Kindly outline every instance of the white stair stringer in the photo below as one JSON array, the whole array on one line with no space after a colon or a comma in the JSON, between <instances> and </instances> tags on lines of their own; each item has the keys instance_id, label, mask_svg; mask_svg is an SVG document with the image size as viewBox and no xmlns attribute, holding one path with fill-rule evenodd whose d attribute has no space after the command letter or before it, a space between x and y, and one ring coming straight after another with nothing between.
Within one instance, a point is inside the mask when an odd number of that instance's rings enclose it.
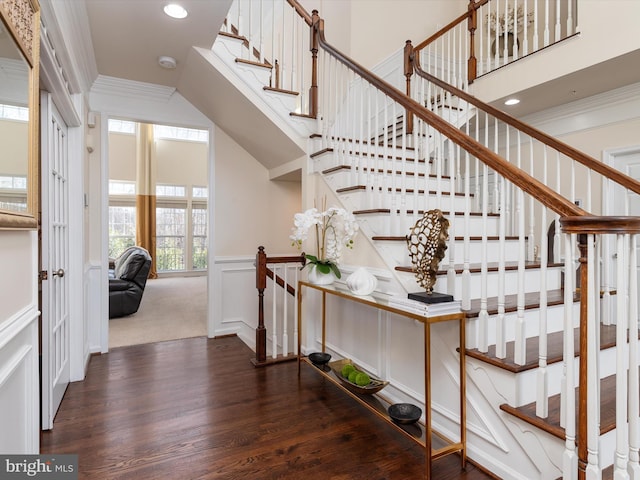
<instances>
[{"instance_id":1,"label":"white stair stringer","mask_svg":"<svg viewBox=\"0 0 640 480\"><path fill-rule=\"evenodd\" d=\"M218 35L211 50L197 49L221 73L239 89L270 118L278 117L278 123L284 125L295 132L296 137L303 137L306 151L306 139L317 130L317 121L313 119L290 115L296 110L297 102L296 97L290 94L271 91L266 92L263 87L268 87L271 74L270 69L264 67L236 61L239 57L238 50L244 48L242 41L232 37Z\"/></svg>"}]
</instances>

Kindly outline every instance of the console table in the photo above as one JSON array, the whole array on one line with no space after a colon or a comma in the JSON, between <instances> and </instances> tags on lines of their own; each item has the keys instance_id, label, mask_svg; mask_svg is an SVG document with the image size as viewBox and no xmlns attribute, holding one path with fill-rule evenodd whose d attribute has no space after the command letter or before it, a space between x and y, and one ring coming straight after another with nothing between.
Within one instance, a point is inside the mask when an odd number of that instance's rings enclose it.
<instances>
[{"instance_id":1,"label":"console table","mask_svg":"<svg viewBox=\"0 0 640 480\"><path fill-rule=\"evenodd\" d=\"M297 349L298 355L298 373L300 373L300 364L305 363L313 366L313 368L360 403L394 426L401 432L425 448L425 478L430 480L432 460L454 453L459 453L461 460L461 467L465 469L466 461L466 400L465 345L465 314L461 312L451 314L429 317L407 311L389 304L386 299L376 296L363 297L354 295L345 287L337 285L320 286L299 280L297 293L298 325ZM326 303L328 295L358 303L421 322L424 328L425 424L403 425L394 423L386 412L389 402L379 395L361 395L353 392L342 385L333 372L323 370L313 365L308 358L301 353L301 342L303 315L302 307L305 290L315 290L321 294L322 351L326 349ZM459 441L450 440L432 429L431 414L431 363L430 354L431 326L437 323L455 321L459 323L459 368L460 380L459 397L460 419L460 436Z\"/></svg>"}]
</instances>

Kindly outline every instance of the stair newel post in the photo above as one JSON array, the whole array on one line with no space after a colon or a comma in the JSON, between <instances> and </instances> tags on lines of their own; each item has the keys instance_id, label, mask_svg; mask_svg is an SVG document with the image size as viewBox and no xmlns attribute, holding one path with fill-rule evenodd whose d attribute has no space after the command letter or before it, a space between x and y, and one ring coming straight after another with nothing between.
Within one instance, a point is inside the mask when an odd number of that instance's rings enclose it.
<instances>
[{"instance_id":1,"label":"stair newel post","mask_svg":"<svg viewBox=\"0 0 640 480\"><path fill-rule=\"evenodd\" d=\"M412 98L411 78L414 72L412 60L413 58L413 47L410 40L407 40L404 49L404 75L406 79L406 95ZM410 110L406 109L405 111L406 119L406 129L407 135L413 134L413 128L414 117Z\"/></svg>"},{"instance_id":2,"label":"stair newel post","mask_svg":"<svg viewBox=\"0 0 640 480\"><path fill-rule=\"evenodd\" d=\"M470 85L477 77L477 59L475 55L475 32L477 28L477 11L478 7L476 5L475 0L469 0L468 9L469 16L468 17L469 43L469 54L467 70L468 82Z\"/></svg>"},{"instance_id":3,"label":"stair newel post","mask_svg":"<svg viewBox=\"0 0 640 480\"><path fill-rule=\"evenodd\" d=\"M267 257L263 246L259 246L255 264L256 270L256 287L258 290L258 325L256 328L256 359L257 363L262 363L266 362L266 329L264 323L264 292L266 288L267 268Z\"/></svg>"},{"instance_id":4,"label":"stair newel post","mask_svg":"<svg viewBox=\"0 0 640 480\"><path fill-rule=\"evenodd\" d=\"M627 469L629 446L626 428L628 409L627 400L627 373L625 363L626 352L622 346L627 342L627 321L628 317L627 306L627 299L631 292L625 277L630 274L626 256L628 250L625 236L620 234L617 237L617 291L616 358L616 449L614 457L614 480L629 480ZM636 272L631 273L634 277ZM628 339L631 341L631 334Z\"/></svg>"},{"instance_id":5,"label":"stair newel post","mask_svg":"<svg viewBox=\"0 0 640 480\"><path fill-rule=\"evenodd\" d=\"M318 40L319 29L323 27L323 20L320 18L317 10L312 10L312 23L310 31L311 36L310 41L312 57L311 72L311 86L309 92L309 115L313 118L317 118L318 106L318 49L319 45Z\"/></svg>"}]
</instances>

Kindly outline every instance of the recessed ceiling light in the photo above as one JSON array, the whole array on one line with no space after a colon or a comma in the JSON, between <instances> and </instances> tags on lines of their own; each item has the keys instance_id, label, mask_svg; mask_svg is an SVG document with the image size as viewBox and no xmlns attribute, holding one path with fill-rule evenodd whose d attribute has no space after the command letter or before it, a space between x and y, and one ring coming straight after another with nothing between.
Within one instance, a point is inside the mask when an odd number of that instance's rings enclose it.
<instances>
[{"instance_id":1,"label":"recessed ceiling light","mask_svg":"<svg viewBox=\"0 0 640 480\"><path fill-rule=\"evenodd\" d=\"M161 67L168 69L175 69L177 65L177 64L176 60L172 57L168 56L161 56L158 58L158 62Z\"/></svg>"},{"instance_id":2,"label":"recessed ceiling light","mask_svg":"<svg viewBox=\"0 0 640 480\"><path fill-rule=\"evenodd\" d=\"M169 4L164 7L164 12L171 17L179 19L185 18L188 14L187 10L181 6L177 4Z\"/></svg>"},{"instance_id":3,"label":"recessed ceiling light","mask_svg":"<svg viewBox=\"0 0 640 480\"><path fill-rule=\"evenodd\" d=\"M520 100L516 98L511 98L505 101L505 105L509 105L510 106L515 105L521 102L520 101Z\"/></svg>"}]
</instances>

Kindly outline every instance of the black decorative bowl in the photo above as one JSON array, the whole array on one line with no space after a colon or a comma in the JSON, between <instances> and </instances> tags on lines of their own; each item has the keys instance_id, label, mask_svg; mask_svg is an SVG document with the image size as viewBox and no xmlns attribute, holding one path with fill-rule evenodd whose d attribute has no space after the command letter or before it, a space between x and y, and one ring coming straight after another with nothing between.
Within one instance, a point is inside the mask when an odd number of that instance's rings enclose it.
<instances>
[{"instance_id":1,"label":"black decorative bowl","mask_svg":"<svg viewBox=\"0 0 640 480\"><path fill-rule=\"evenodd\" d=\"M407 403L400 403L391 405L388 409L388 413L392 420L400 424L410 424L414 423L419 420L422 414L422 410L417 406Z\"/></svg>"},{"instance_id":2,"label":"black decorative bowl","mask_svg":"<svg viewBox=\"0 0 640 480\"><path fill-rule=\"evenodd\" d=\"M308 355L309 360L315 365L318 366L323 366L327 364L330 360L331 359L331 355L327 353L323 352L313 352Z\"/></svg>"}]
</instances>

